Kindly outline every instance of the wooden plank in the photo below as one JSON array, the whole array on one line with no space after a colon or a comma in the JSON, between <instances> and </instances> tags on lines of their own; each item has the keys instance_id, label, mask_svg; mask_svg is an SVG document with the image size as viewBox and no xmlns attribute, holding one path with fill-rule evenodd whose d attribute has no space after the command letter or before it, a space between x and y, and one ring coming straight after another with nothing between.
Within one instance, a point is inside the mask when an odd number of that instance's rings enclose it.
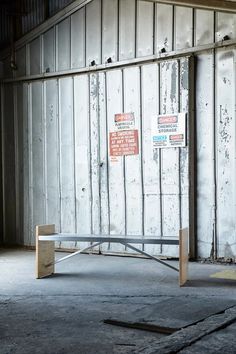
<instances>
[{"instance_id":1,"label":"wooden plank","mask_svg":"<svg viewBox=\"0 0 236 354\"><path fill-rule=\"evenodd\" d=\"M36 277L37 279L45 277L50 275L54 273L54 265L50 266L51 267L46 267L46 265L52 262L54 262L54 241L39 241L39 235L49 235L55 233L55 225L51 224L53 225L46 225L36 226Z\"/></svg>"},{"instance_id":2,"label":"wooden plank","mask_svg":"<svg viewBox=\"0 0 236 354\"><path fill-rule=\"evenodd\" d=\"M189 255L188 257L189 251L189 241L188 228L184 228L186 229L180 229L179 232L179 285L182 286L185 284L188 278L188 263Z\"/></svg>"}]
</instances>

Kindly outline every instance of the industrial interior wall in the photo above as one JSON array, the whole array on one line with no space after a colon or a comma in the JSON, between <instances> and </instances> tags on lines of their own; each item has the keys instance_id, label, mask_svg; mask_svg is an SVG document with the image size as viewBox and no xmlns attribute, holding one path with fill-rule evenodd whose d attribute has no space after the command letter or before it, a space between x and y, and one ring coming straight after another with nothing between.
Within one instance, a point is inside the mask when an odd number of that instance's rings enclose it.
<instances>
[{"instance_id":1,"label":"industrial interior wall","mask_svg":"<svg viewBox=\"0 0 236 354\"><path fill-rule=\"evenodd\" d=\"M105 72L81 73L83 68L104 63L108 60L114 62L126 60L131 66L133 59L152 55L164 50L168 52L220 41L226 37L236 40L236 15L169 5L139 0L93 0L43 32L16 50L17 71L11 72L8 57L3 60L5 78L19 78L18 82L1 84L3 169L4 235L6 241L34 246L34 225L41 223L56 223L58 231L85 233L130 234L177 237L179 227L189 225L189 183L188 148L177 148L157 150L153 153L151 142L152 116L164 113L189 112L190 75L188 58L176 59L109 70L109 63ZM235 238L236 224L235 156L236 152L235 121L235 46L204 51L195 56L195 136L196 184L195 188L197 253L201 257L208 257L213 254L219 257L235 257L236 251ZM137 122L140 140L139 155L118 158L117 162L112 162L109 156L109 134L115 113L134 112ZM153 247L150 251L155 254L177 255L177 250L172 251L167 247ZM44 78L43 73L59 73L53 78ZM111 246L113 251L123 251L125 249ZM31 75L42 74L37 80Z\"/></svg>"}]
</instances>

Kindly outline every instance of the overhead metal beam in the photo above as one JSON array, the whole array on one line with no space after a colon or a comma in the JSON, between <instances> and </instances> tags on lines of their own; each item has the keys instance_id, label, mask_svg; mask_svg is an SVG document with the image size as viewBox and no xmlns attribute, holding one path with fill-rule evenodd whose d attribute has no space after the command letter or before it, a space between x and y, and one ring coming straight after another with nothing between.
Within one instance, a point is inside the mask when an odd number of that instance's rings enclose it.
<instances>
[{"instance_id":1,"label":"overhead metal beam","mask_svg":"<svg viewBox=\"0 0 236 354\"><path fill-rule=\"evenodd\" d=\"M236 13L236 1L234 0L188 0L190 1L184 0L155 0L156 2L161 3L176 5L191 7L193 7L203 9L214 10L218 11ZM147 0L150 1L154 1L152 0Z\"/></svg>"}]
</instances>

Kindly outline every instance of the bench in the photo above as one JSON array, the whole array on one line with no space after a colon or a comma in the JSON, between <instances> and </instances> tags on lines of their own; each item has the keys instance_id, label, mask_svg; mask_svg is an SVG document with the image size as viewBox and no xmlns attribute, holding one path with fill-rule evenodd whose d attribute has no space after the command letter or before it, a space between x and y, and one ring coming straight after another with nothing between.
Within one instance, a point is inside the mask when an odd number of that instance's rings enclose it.
<instances>
[{"instance_id":1,"label":"bench","mask_svg":"<svg viewBox=\"0 0 236 354\"><path fill-rule=\"evenodd\" d=\"M119 243L134 251L135 251L179 273L179 285L182 286L186 283L188 276L188 230L187 228L179 230L179 239L145 238L140 239L140 236L112 235L83 235L64 233L55 233L55 225L41 225L36 227L36 277L37 279L52 275L54 272L56 264L86 251L102 244L103 243ZM142 244L177 245L179 246L179 269L167 263L159 258L148 253L134 246L136 244ZM55 260L54 254L56 241L63 242L69 241L82 242L90 242L91 244L85 248L81 249L58 260Z\"/></svg>"}]
</instances>

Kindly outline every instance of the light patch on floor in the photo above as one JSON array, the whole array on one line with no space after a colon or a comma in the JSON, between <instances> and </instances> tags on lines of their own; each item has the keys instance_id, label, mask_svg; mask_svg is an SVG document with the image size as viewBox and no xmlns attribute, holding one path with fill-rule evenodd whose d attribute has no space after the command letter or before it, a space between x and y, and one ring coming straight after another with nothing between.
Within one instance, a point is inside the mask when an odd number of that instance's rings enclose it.
<instances>
[{"instance_id":1,"label":"light patch on floor","mask_svg":"<svg viewBox=\"0 0 236 354\"><path fill-rule=\"evenodd\" d=\"M209 276L212 278L227 279L232 280L236 280L236 270L226 270L224 271L218 272Z\"/></svg>"}]
</instances>

